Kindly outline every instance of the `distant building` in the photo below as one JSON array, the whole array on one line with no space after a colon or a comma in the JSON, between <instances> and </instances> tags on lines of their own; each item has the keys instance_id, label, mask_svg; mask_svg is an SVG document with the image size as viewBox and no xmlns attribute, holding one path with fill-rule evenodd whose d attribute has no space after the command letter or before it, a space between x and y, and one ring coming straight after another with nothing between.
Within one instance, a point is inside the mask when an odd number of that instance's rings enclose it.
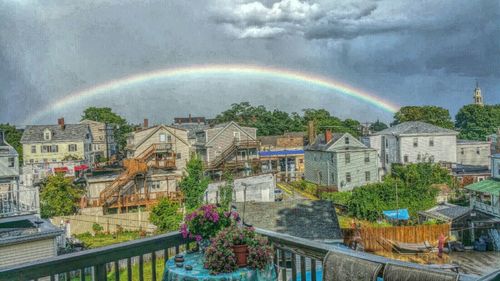
<instances>
[{"instance_id":1,"label":"distant building","mask_svg":"<svg viewBox=\"0 0 500 281\"><path fill-rule=\"evenodd\" d=\"M84 120L79 123L88 125L91 131L93 139L92 140L92 150L97 161L100 159L105 158L109 160L111 158L117 153L117 144L114 137L114 126L111 124L89 120Z\"/></svg>"},{"instance_id":2,"label":"distant building","mask_svg":"<svg viewBox=\"0 0 500 281\"><path fill-rule=\"evenodd\" d=\"M471 194L470 196L471 208L476 209L483 212L496 217L500 219L500 154L494 154L491 158L491 179L481 181L466 186L465 188L469 190Z\"/></svg>"},{"instance_id":3,"label":"distant building","mask_svg":"<svg viewBox=\"0 0 500 281\"><path fill-rule=\"evenodd\" d=\"M456 139L458 132L448 129L443 128L430 124L418 121L411 122L405 122L373 134L364 138L364 142L372 148L376 149L379 157L379 166L381 175L389 172L393 163L405 164L408 163L431 162L444 162L457 163L457 143Z\"/></svg>"},{"instance_id":4,"label":"distant building","mask_svg":"<svg viewBox=\"0 0 500 281\"><path fill-rule=\"evenodd\" d=\"M334 187L339 191L351 190L356 187L371 183L377 182L379 178L377 163L377 153L375 149L369 148L348 133L340 133L332 134L328 129L325 134L316 137L315 142L308 146L305 150L305 169L304 176L306 180L324 186Z\"/></svg>"},{"instance_id":5,"label":"distant building","mask_svg":"<svg viewBox=\"0 0 500 281\"><path fill-rule=\"evenodd\" d=\"M500 153L500 128L498 128L496 134L492 134L487 136L486 140L491 143L491 154L495 154Z\"/></svg>"},{"instance_id":6,"label":"distant building","mask_svg":"<svg viewBox=\"0 0 500 281\"><path fill-rule=\"evenodd\" d=\"M7 191L14 190L18 187L19 183L19 165L18 154L16 150L6 142L4 136L4 132L0 130L0 193L2 190Z\"/></svg>"},{"instance_id":7,"label":"distant building","mask_svg":"<svg viewBox=\"0 0 500 281\"><path fill-rule=\"evenodd\" d=\"M464 165L483 166L490 167L491 144L490 142L484 141L460 140L457 140L457 156L456 163Z\"/></svg>"},{"instance_id":8,"label":"distant building","mask_svg":"<svg viewBox=\"0 0 500 281\"><path fill-rule=\"evenodd\" d=\"M248 202L274 202L275 200L276 179L274 175L270 174L259 175L235 179L233 183L233 191L232 202L244 202L245 200ZM204 200L207 203L220 203L221 201L220 187L226 184L225 180L218 182L210 183L205 193Z\"/></svg>"},{"instance_id":9,"label":"distant building","mask_svg":"<svg viewBox=\"0 0 500 281\"><path fill-rule=\"evenodd\" d=\"M473 99L473 103L476 105L482 106L484 105L483 100L482 93L481 95L481 90L478 83L476 81L476 87L474 91Z\"/></svg>"},{"instance_id":10,"label":"distant building","mask_svg":"<svg viewBox=\"0 0 500 281\"><path fill-rule=\"evenodd\" d=\"M293 179L300 178L304 170L304 152L305 132L289 132L282 135L270 136L263 136L258 138L260 142L260 150L259 154L262 165L262 170L265 172L270 172L279 173L280 178Z\"/></svg>"},{"instance_id":11,"label":"distant building","mask_svg":"<svg viewBox=\"0 0 500 281\"><path fill-rule=\"evenodd\" d=\"M225 169L246 169L251 170L252 166L259 163L259 156L258 152L260 146L256 134L257 129L250 127L243 127L232 121L231 122L215 125L196 132L196 140L194 145L196 152L206 164L207 171L221 171Z\"/></svg>"},{"instance_id":12,"label":"distant building","mask_svg":"<svg viewBox=\"0 0 500 281\"><path fill-rule=\"evenodd\" d=\"M175 117L174 120L174 125L191 124L206 124L206 118L204 117L192 117L190 113L188 117Z\"/></svg>"},{"instance_id":13,"label":"distant building","mask_svg":"<svg viewBox=\"0 0 500 281\"><path fill-rule=\"evenodd\" d=\"M193 147L196 142L196 134L197 132L201 132L210 127L207 123L207 119L204 117L192 117L190 114L189 117L175 117L174 119L174 123L172 126L187 130L188 132L188 139L191 146Z\"/></svg>"},{"instance_id":14,"label":"distant building","mask_svg":"<svg viewBox=\"0 0 500 281\"><path fill-rule=\"evenodd\" d=\"M26 127L22 136L21 141L23 145L23 157L25 165L38 164L63 163L72 160L79 160L90 165L94 160L92 149L92 134L87 124L65 124L64 118L58 119L58 125L31 125Z\"/></svg>"}]
</instances>

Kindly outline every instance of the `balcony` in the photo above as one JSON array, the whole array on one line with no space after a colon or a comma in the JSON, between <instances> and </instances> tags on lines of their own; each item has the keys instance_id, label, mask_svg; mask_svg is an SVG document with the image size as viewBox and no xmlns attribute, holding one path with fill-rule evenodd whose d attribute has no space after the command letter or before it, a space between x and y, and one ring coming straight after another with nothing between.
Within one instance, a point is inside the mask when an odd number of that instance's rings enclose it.
<instances>
[{"instance_id":1,"label":"balcony","mask_svg":"<svg viewBox=\"0 0 500 281\"><path fill-rule=\"evenodd\" d=\"M499 217L500 217L500 206L493 206L489 204L480 201L474 200L470 203L474 210L475 209L494 216Z\"/></svg>"},{"instance_id":2,"label":"balcony","mask_svg":"<svg viewBox=\"0 0 500 281\"><path fill-rule=\"evenodd\" d=\"M29 189L13 190L4 192L0 192L0 218L5 217L10 217L15 216L37 214L39 210L38 199L38 188L31 188Z\"/></svg>"},{"instance_id":3,"label":"balcony","mask_svg":"<svg viewBox=\"0 0 500 281\"><path fill-rule=\"evenodd\" d=\"M186 249L193 244L183 239L178 231L153 237L141 239L95 249L59 256L52 258L5 268L0 268L0 280L37 280L51 276L49 280L87 280L91 275L96 280L120 280L120 275L126 274L128 280L145 280L144 271L151 272L151 280L161 280L162 273L157 265L165 262L165 259ZM321 270L321 264L328 251L349 255L354 258L372 261L384 265L389 262L419 269L428 270L430 269L421 265L391 260L383 257L353 251L337 246L324 244L287 235L258 229L259 233L268 237L273 244L275 252L274 263L278 266L279 280L285 281L290 280L296 281L309 279L313 281L320 280L318 274ZM471 276L460 274L458 280L477 280ZM132 271L137 274L137 278L132 279Z\"/></svg>"}]
</instances>

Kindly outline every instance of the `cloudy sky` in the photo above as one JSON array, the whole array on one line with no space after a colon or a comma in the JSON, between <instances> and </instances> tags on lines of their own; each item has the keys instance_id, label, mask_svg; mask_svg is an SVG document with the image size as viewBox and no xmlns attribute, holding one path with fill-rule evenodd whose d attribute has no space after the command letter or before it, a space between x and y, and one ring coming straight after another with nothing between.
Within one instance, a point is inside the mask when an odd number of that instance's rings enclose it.
<instances>
[{"instance_id":1,"label":"cloudy sky","mask_svg":"<svg viewBox=\"0 0 500 281\"><path fill-rule=\"evenodd\" d=\"M486 103L500 103L500 2L495 0L476 1L464 0L395 1L321 0L255 0L218 0L188 1L184 0L138 1L125 0L69 1L1 0L0 8L0 123L7 122L23 125L27 123L54 123L57 117L63 116L70 122L78 121L83 108L90 105L110 106L133 122L148 118L156 123L171 123L174 116L191 114L211 116L235 102L246 101L292 112L305 108L322 107L343 118L349 117L364 121L376 119L391 120L391 114L366 103L305 83L292 83L267 77L243 77L235 75L187 76L120 88L89 99L83 99L63 107L48 111L33 121L32 116L68 95L116 79L148 71L205 64L247 64L288 69L332 78L400 105L416 105L433 104L449 108L453 115L463 105L471 102L476 78L480 83Z\"/></svg>"}]
</instances>

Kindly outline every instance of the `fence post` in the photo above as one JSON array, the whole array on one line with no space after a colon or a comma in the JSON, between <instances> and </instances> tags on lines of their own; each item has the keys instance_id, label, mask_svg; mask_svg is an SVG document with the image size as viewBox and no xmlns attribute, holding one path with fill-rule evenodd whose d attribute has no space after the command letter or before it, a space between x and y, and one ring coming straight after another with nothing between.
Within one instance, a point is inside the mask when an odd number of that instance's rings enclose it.
<instances>
[{"instance_id":1,"label":"fence post","mask_svg":"<svg viewBox=\"0 0 500 281\"><path fill-rule=\"evenodd\" d=\"M97 280L102 281L100 280L105 280L107 279L106 272L106 264L97 264L99 265L95 265L94 270L94 279Z\"/></svg>"}]
</instances>

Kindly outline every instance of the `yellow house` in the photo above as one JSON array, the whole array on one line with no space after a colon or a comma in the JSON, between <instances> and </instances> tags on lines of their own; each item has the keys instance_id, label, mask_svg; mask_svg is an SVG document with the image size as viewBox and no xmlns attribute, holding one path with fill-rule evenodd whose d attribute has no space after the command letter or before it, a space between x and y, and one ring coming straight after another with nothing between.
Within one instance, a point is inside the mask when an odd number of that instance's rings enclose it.
<instances>
[{"instance_id":1,"label":"yellow house","mask_svg":"<svg viewBox=\"0 0 500 281\"><path fill-rule=\"evenodd\" d=\"M24 165L34 164L64 162L70 160L82 160L87 163L93 162L92 151L92 134L87 124L64 124L64 119L59 119L58 125L37 125L27 126L22 136L21 141L23 147Z\"/></svg>"}]
</instances>

